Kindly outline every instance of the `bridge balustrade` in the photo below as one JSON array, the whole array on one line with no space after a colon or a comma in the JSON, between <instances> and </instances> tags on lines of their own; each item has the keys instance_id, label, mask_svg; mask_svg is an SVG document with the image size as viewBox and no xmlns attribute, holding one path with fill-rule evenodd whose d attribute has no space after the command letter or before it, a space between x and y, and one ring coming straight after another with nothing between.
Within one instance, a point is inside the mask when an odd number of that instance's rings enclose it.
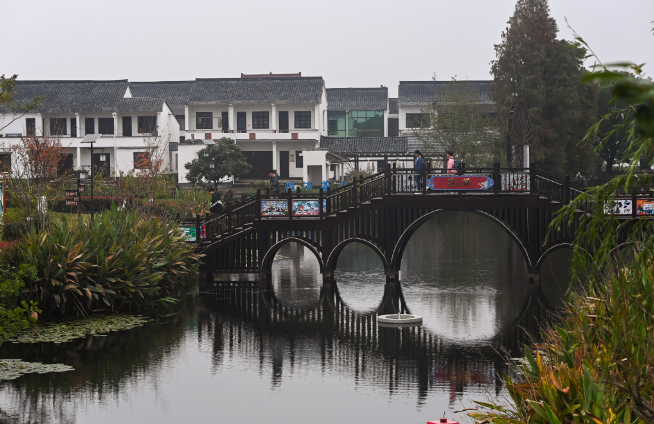
<instances>
[{"instance_id":1,"label":"bridge balustrade","mask_svg":"<svg viewBox=\"0 0 654 424\"><path fill-rule=\"evenodd\" d=\"M388 168L383 171L366 177L362 176L343 186L325 191L322 188L315 192L294 192L290 190L279 195L262 194L259 189L256 196L234 203L226 202L225 209L219 214L207 215L204 220L198 216L195 222L198 234L197 241L210 240L218 236L226 236L246 227L261 219L320 219L358 207L363 204L392 195L414 194L418 192L416 184L416 176L421 175L424 183L431 177L447 175L458 176L486 176L494 180L494 185L491 189L471 191L466 195L531 194L536 194L560 203L568 203L585 191L583 186L571 181L567 176L563 178L534 167L528 168L500 168L499 163L492 167L467 167L463 162L456 170L456 174L447 174L452 169L440 168L432 168L428 165L419 172L414 168ZM421 194L430 196L459 194L465 191L459 189L432 191L427 189L423 183ZM313 210L300 214L294 213L295 201L313 201ZM268 204L279 209L267 214L262 212L262 206ZM314 211L316 201L318 205L319 212Z\"/></svg>"}]
</instances>

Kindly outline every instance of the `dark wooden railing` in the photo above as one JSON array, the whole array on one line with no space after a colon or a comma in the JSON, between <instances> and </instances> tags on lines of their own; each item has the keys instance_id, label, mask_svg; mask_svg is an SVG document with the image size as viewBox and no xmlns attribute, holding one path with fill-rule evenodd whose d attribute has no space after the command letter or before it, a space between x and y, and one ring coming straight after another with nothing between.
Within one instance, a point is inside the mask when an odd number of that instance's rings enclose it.
<instances>
[{"instance_id":1,"label":"dark wooden railing","mask_svg":"<svg viewBox=\"0 0 654 424\"><path fill-rule=\"evenodd\" d=\"M495 194L536 194L563 203L568 203L584 191L584 186L570 181L569 176L561 177L536 168L500 168L499 163L490 168L477 167L471 169L462 162L456 170L440 168L431 168L428 163L422 170L394 167L367 177L362 176L346 185L325 191L321 188L316 192L294 192L290 190L278 195L263 194L257 189L257 195L236 203L227 202L223 211L218 214L207 214L204 218L198 215L193 223L196 227L197 242L208 241L218 236L225 237L237 231L243 230L256 221L262 219L322 219L386 196L399 194L448 195L462 192L458 189L433 191L427 191L426 180L437 175L450 175L454 176L471 175L484 175L493 179L495 185L487 191L471 191L470 194L482 195ZM321 206L319 216L293 216L293 200L309 200L318 200ZM287 202L287 212L286 216L262 217L262 202L267 200ZM423 180L422 188L418 190L415 179L419 174Z\"/></svg>"}]
</instances>

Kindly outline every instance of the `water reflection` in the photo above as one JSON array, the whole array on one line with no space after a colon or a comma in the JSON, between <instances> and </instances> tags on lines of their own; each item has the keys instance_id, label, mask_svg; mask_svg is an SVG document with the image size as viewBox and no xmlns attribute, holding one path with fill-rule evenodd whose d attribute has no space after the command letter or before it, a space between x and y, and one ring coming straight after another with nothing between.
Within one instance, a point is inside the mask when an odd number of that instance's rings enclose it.
<instances>
[{"instance_id":1,"label":"water reflection","mask_svg":"<svg viewBox=\"0 0 654 424\"><path fill-rule=\"evenodd\" d=\"M75 366L76 371L62 374L26 375L15 381L0 383L0 421L52 423L154 422L161 423L212 419L222 422L268 421L289 423L314 422L427 422L443 415L465 421L465 416L452 412L475 401L496 397L503 389L500 376L507 370L499 349L518 355L527 337L522 328L535 333L550 309L540 291L526 285L524 262L510 239L501 230L472 215L447 214L429 221L417 232L405 250L400 283L387 284L379 258L367 246L351 244L340 255L334 280L323 280L317 271L317 260L300 245L284 245L273 265L272 279L267 287L253 282L224 282L202 298L189 300L176 318L124 332L64 344L2 345L0 358L20 358L31 361L60 362ZM426 318L423 327L398 329L377 327L376 314L399 310L422 314Z\"/></svg>"}]
</instances>

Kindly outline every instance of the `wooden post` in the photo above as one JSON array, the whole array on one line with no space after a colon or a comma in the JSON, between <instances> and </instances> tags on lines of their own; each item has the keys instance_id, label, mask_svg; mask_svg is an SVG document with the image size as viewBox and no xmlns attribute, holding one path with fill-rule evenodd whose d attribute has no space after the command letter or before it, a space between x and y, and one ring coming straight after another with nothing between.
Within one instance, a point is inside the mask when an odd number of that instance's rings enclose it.
<instances>
[{"instance_id":1,"label":"wooden post","mask_svg":"<svg viewBox=\"0 0 654 424\"><path fill-rule=\"evenodd\" d=\"M635 186L634 185L632 192L632 216L633 218L637 217L637 190Z\"/></svg>"},{"instance_id":2,"label":"wooden post","mask_svg":"<svg viewBox=\"0 0 654 424\"><path fill-rule=\"evenodd\" d=\"M324 195L324 194L322 186L319 190L319 216L321 220L324 219L323 203Z\"/></svg>"},{"instance_id":3,"label":"wooden post","mask_svg":"<svg viewBox=\"0 0 654 424\"><path fill-rule=\"evenodd\" d=\"M352 203L353 207L357 207L358 202L357 199L357 179L355 178L353 178L352 189Z\"/></svg>"},{"instance_id":4,"label":"wooden post","mask_svg":"<svg viewBox=\"0 0 654 424\"><path fill-rule=\"evenodd\" d=\"M201 221L200 214L196 214L196 243L199 244L200 242L200 233Z\"/></svg>"},{"instance_id":5,"label":"wooden post","mask_svg":"<svg viewBox=\"0 0 654 424\"><path fill-rule=\"evenodd\" d=\"M246 193L242 193L241 196L241 201L245 201L247 199L247 195Z\"/></svg>"},{"instance_id":6,"label":"wooden post","mask_svg":"<svg viewBox=\"0 0 654 424\"><path fill-rule=\"evenodd\" d=\"M501 183L502 185L501 176L500 163L496 161L493 165L494 168L493 175L494 184L493 189L494 192L497 193L501 191Z\"/></svg>"},{"instance_id":7,"label":"wooden post","mask_svg":"<svg viewBox=\"0 0 654 424\"><path fill-rule=\"evenodd\" d=\"M288 199L288 204L287 209L288 207L289 220L293 219L292 218L292 201L293 190L289 188L287 191Z\"/></svg>"},{"instance_id":8,"label":"wooden post","mask_svg":"<svg viewBox=\"0 0 654 424\"><path fill-rule=\"evenodd\" d=\"M359 178L359 185L360 189L359 190L359 194L358 198L359 200L359 204L364 201L365 201L366 197L364 195L363 176L364 175L360 175Z\"/></svg>"},{"instance_id":9,"label":"wooden post","mask_svg":"<svg viewBox=\"0 0 654 424\"><path fill-rule=\"evenodd\" d=\"M530 173L530 191L532 194L536 194L537 190L537 186L536 177L537 177L535 164L532 162L530 162L529 175Z\"/></svg>"},{"instance_id":10,"label":"wooden post","mask_svg":"<svg viewBox=\"0 0 654 424\"><path fill-rule=\"evenodd\" d=\"M563 195L563 199L565 204L568 204L570 200L570 179L569 175L565 175L564 178L564 182L563 191L564 191Z\"/></svg>"},{"instance_id":11,"label":"wooden post","mask_svg":"<svg viewBox=\"0 0 654 424\"><path fill-rule=\"evenodd\" d=\"M231 202L227 202L226 206L227 222L227 227L228 225L227 231L231 233L232 229L232 225Z\"/></svg>"},{"instance_id":12,"label":"wooden post","mask_svg":"<svg viewBox=\"0 0 654 424\"><path fill-rule=\"evenodd\" d=\"M422 190L422 194L425 195L427 194L426 184L427 174L427 167L429 167L429 163L427 163L426 166L424 164L421 172L421 178Z\"/></svg>"},{"instance_id":13,"label":"wooden post","mask_svg":"<svg viewBox=\"0 0 654 424\"><path fill-rule=\"evenodd\" d=\"M257 202L258 214L256 219L259 220L261 220L261 214L262 210L261 201L261 189L257 189L257 193L256 196Z\"/></svg>"},{"instance_id":14,"label":"wooden post","mask_svg":"<svg viewBox=\"0 0 654 424\"><path fill-rule=\"evenodd\" d=\"M390 192L391 193L396 191L396 163L393 163L392 168L393 168L392 173L391 189Z\"/></svg>"}]
</instances>

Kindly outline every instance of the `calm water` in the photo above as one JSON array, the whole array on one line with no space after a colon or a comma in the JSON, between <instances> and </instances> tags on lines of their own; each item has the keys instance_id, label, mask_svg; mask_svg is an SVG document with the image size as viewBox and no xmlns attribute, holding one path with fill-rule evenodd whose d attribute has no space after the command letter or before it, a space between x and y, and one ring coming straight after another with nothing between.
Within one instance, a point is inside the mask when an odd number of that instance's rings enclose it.
<instances>
[{"instance_id":1,"label":"calm water","mask_svg":"<svg viewBox=\"0 0 654 424\"><path fill-rule=\"evenodd\" d=\"M62 362L76 367L74 372L23 376L15 381L0 383L0 421L46 423L175 423L196 421L230 423L258 422L281 423L424 423L445 416L469 422L464 413L453 412L473 405L473 400L493 400L506 394L499 378L505 370L504 360L497 352L504 349L517 356L525 336L521 328L537 331L537 322L543 319L550 305L558 305L566 283L570 252L557 251L543 267L540 290L529 288L523 256L501 228L474 214L454 213L434 217L417 231L404 253L400 285L386 285L381 262L374 252L363 245L349 244L339 257L335 281L325 286L312 253L295 244L284 245L274 262L272 288L265 292L246 282L217 289L211 295L190 298L176 318L149 324L141 328L62 344L20 345L7 343L0 348L0 358L13 358L50 363ZM376 311L391 312L400 309L424 316L422 328L378 328L374 319Z\"/></svg>"}]
</instances>

